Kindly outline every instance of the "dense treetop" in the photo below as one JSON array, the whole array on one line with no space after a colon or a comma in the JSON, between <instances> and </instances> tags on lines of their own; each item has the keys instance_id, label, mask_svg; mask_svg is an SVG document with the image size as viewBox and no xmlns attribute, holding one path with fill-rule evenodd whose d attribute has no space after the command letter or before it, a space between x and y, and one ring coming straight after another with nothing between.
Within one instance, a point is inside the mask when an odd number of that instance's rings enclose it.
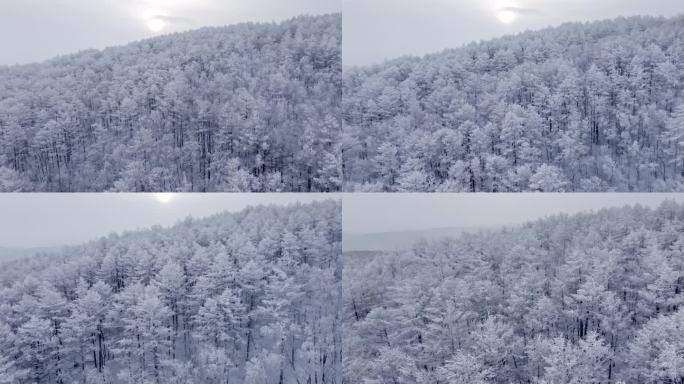
<instances>
[{"instance_id":1,"label":"dense treetop","mask_svg":"<svg viewBox=\"0 0 684 384\"><path fill-rule=\"evenodd\" d=\"M684 16L670 18L634 17L588 23L570 23L557 27L477 43L420 58L406 57L369 67L351 68L344 73L343 128L342 148L345 189L379 191L668 191L684 189Z\"/></svg>"},{"instance_id":2,"label":"dense treetop","mask_svg":"<svg viewBox=\"0 0 684 384\"><path fill-rule=\"evenodd\" d=\"M490 231L437 241L417 243L412 250L399 253L345 255L343 306L344 332L344 380L351 383L437 384L574 383L657 383L678 384L684 381L684 206L665 201L657 210L638 206L603 210L593 213L554 216L518 227Z\"/></svg>"},{"instance_id":3,"label":"dense treetop","mask_svg":"<svg viewBox=\"0 0 684 384\"><path fill-rule=\"evenodd\" d=\"M341 359L341 325L339 314L341 295L341 206L338 202L329 201L284 207L256 207L199 220L188 219L169 229L158 228L109 236L87 244L2 265L0 272L0 383L43 383L60 384L83 383L145 384L149 383L208 384L241 383L249 384L340 383Z\"/></svg>"},{"instance_id":4,"label":"dense treetop","mask_svg":"<svg viewBox=\"0 0 684 384\"><path fill-rule=\"evenodd\" d=\"M312 16L303 16L277 24L243 24L219 28L209 28L148 39L121 47L87 51L36 64L0 68L0 190L61 191L337 191L341 184L338 141L341 92L341 15Z\"/></svg>"}]
</instances>

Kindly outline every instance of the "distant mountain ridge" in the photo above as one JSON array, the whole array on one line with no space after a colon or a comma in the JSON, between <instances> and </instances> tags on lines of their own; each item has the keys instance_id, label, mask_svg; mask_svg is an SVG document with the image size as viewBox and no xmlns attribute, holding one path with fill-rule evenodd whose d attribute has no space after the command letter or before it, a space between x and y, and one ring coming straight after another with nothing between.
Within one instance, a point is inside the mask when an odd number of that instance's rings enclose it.
<instances>
[{"instance_id":1,"label":"distant mountain ridge","mask_svg":"<svg viewBox=\"0 0 684 384\"><path fill-rule=\"evenodd\" d=\"M26 248L22 248L0 247L0 264L6 262L10 262L15 261L38 254L38 253L56 251L62 248L60 245L55 247L46 247Z\"/></svg>"},{"instance_id":2,"label":"distant mountain ridge","mask_svg":"<svg viewBox=\"0 0 684 384\"><path fill-rule=\"evenodd\" d=\"M378 251L389 251L409 249L414 244L421 239L432 240L448 237L457 237L465 233L472 233L487 229L486 228L474 227L449 227L443 228L381 232L360 234L358 233L343 233L343 252Z\"/></svg>"}]
</instances>

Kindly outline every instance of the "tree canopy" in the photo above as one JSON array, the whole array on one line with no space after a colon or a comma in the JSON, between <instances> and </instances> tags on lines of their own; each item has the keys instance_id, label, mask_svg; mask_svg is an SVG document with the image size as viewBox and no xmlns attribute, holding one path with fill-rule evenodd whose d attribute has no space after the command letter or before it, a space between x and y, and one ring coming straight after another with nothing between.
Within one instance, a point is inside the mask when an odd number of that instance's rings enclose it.
<instances>
[{"instance_id":1,"label":"tree canopy","mask_svg":"<svg viewBox=\"0 0 684 384\"><path fill-rule=\"evenodd\" d=\"M200 220L187 219L168 230L160 227L106 237L86 244L3 264L0 273L0 383L93 384L98 383L145 384L149 383L208 384L241 383L249 384L340 383L341 343L339 308L341 297L341 209L339 202L328 201L284 207L251 207L237 213L227 213Z\"/></svg>"},{"instance_id":2,"label":"tree canopy","mask_svg":"<svg viewBox=\"0 0 684 384\"><path fill-rule=\"evenodd\" d=\"M341 86L341 15L312 16L303 16L277 24L242 24L218 28L209 28L152 38L121 47L87 51L36 64L0 68L0 191L293 191L336 191L341 184L339 153Z\"/></svg>"},{"instance_id":3,"label":"tree canopy","mask_svg":"<svg viewBox=\"0 0 684 384\"><path fill-rule=\"evenodd\" d=\"M669 18L635 17L586 23L570 23L557 27L477 43L420 58L408 57L392 60L380 65L345 69L343 109L344 130L341 140L345 190L370 191L442 191L465 192L490 191L500 192L539 191L671 191L684 189L684 45L682 41L684 16Z\"/></svg>"},{"instance_id":4,"label":"tree canopy","mask_svg":"<svg viewBox=\"0 0 684 384\"><path fill-rule=\"evenodd\" d=\"M510 228L491 230L428 242L418 242L410 251L346 254L343 279L344 377L348 383L441 384L571 383L575 384L616 383L680 384L684 382L684 209L684 205L668 201L655 210L638 206L608 209L571 216L560 215Z\"/></svg>"}]
</instances>

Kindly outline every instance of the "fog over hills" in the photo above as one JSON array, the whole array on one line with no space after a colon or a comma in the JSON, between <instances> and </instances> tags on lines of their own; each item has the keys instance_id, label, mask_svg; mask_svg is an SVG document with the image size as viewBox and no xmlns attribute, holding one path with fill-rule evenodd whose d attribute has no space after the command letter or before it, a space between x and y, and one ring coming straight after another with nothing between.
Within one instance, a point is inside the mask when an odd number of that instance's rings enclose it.
<instances>
[{"instance_id":1,"label":"fog over hills","mask_svg":"<svg viewBox=\"0 0 684 384\"><path fill-rule=\"evenodd\" d=\"M367 233L343 233L343 248L344 252L368 251L388 251L409 249L413 244L422 239L429 240L433 240L446 237L457 237L464 233L474 233L488 228L468 227L449 227L445 228L438 228L398 231Z\"/></svg>"},{"instance_id":2,"label":"fog over hills","mask_svg":"<svg viewBox=\"0 0 684 384\"><path fill-rule=\"evenodd\" d=\"M22 248L0 247L0 263L15 261L23 258L30 257L39 253L44 252L56 251L63 247L57 246L55 247L46 247L26 248Z\"/></svg>"}]
</instances>

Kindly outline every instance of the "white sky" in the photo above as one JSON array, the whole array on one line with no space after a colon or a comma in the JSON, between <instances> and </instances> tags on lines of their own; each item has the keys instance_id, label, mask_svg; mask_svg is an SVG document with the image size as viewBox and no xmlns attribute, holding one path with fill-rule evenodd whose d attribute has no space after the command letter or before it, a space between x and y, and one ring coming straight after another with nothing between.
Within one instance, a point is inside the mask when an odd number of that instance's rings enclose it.
<instances>
[{"instance_id":1,"label":"white sky","mask_svg":"<svg viewBox=\"0 0 684 384\"><path fill-rule=\"evenodd\" d=\"M535 30L569 21L586 21L634 15L657 15L672 16L684 12L684 0L342 0L344 16L343 23L343 48L345 65L363 65L379 63L385 60L405 55L420 55L457 47L473 41L485 40L530 29Z\"/></svg>"},{"instance_id":2,"label":"white sky","mask_svg":"<svg viewBox=\"0 0 684 384\"><path fill-rule=\"evenodd\" d=\"M471 194L446 193L442 194L345 194L343 202L343 229L345 233L356 234L446 228L459 228L490 227L517 224L559 213L578 213L602 208L638 204L653 207L657 206L666 199L673 199L680 203L684 202L684 194L595 193L543 194L536 193L486 194Z\"/></svg>"},{"instance_id":3,"label":"white sky","mask_svg":"<svg viewBox=\"0 0 684 384\"><path fill-rule=\"evenodd\" d=\"M341 0L0 0L0 64L19 64L45 60L55 56L92 48L100 49L109 46L119 45L159 34L194 29L205 26L217 26L248 21L277 21L303 14L321 14L341 11Z\"/></svg>"},{"instance_id":4,"label":"white sky","mask_svg":"<svg viewBox=\"0 0 684 384\"><path fill-rule=\"evenodd\" d=\"M173 197L167 202L160 201L159 194L132 193L126 194L101 193L53 194L24 193L20 194L0 194L0 248L30 248L77 244L116 232L147 228L156 224L170 226L189 216L199 218L225 211L238 211L249 205L304 203L329 199L343 199L343 228L346 233L368 233L466 227L487 227L516 224L558 213L576 213L608 207L638 204L655 207L668 198L684 203L684 194L597 193L546 194L524 193L502 194L363 194L292 194L288 193L266 194L161 194Z\"/></svg>"},{"instance_id":5,"label":"white sky","mask_svg":"<svg viewBox=\"0 0 684 384\"><path fill-rule=\"evenodd\" d=\"M0 248L29 248L79 244L108 234L115 231L142 229L157 224L164 226L170 226L189 216L199 218L226 211L239 211L249 205L273 204L284 205L296 202L308 203L312 201L339 198L336 194L291 194L287 193L267 194L224 194L218 193L196 194L155 194L133 193L124 194L102 193L50 194L29 193L9 194L0 194ZM170 201L162 202L162 198L171 196Z\"/></svg>"}]
</instances>

